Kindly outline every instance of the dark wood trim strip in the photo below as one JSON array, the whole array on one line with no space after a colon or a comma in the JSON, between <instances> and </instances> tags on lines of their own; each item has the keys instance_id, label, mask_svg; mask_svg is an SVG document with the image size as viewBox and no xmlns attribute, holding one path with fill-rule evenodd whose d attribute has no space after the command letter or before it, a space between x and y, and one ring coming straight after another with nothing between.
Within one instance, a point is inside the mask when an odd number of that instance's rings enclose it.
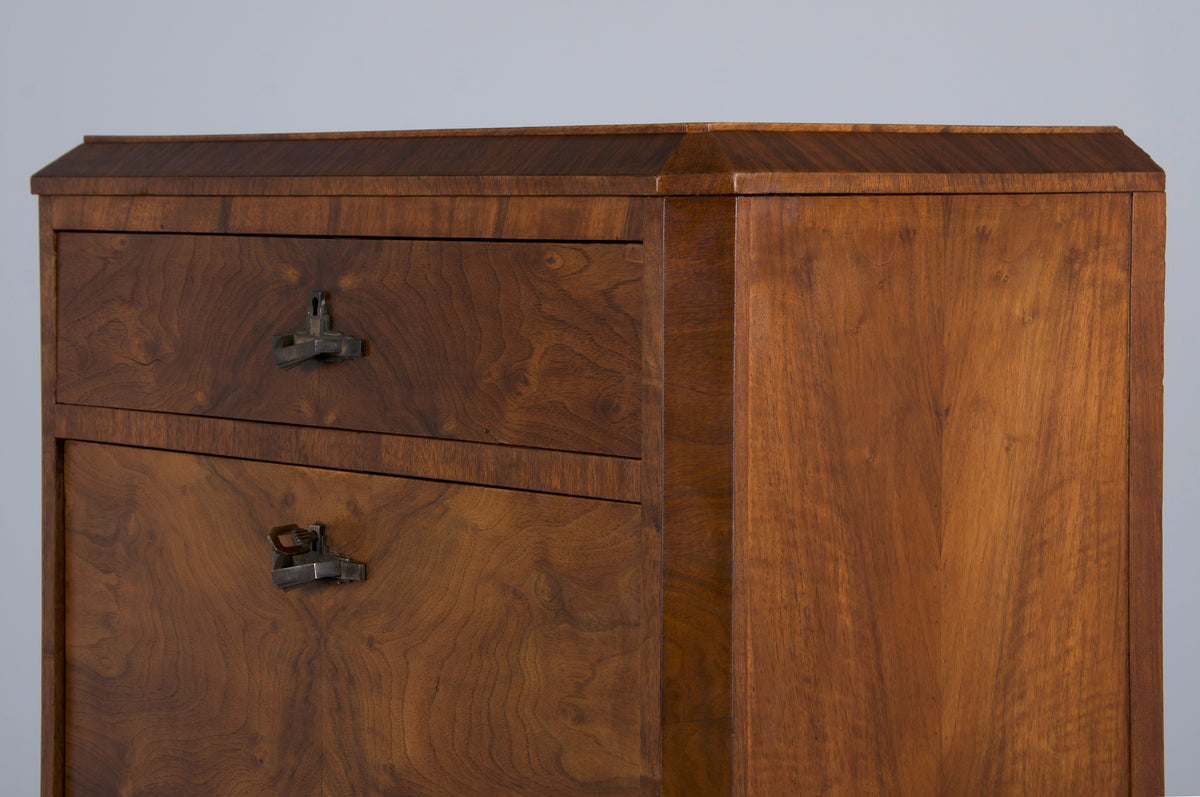
<instances>
[{"instance_id":1,"label":"dark wood trim strip","mask_svg":"<svg viewBox=\"0 0 1200 797\"><path fill-rule=\"evenodd\" d=\"M732 174L688 174L638 177L453 176L443 177L397 176L359 177L35 177L32 182L33 193L62 195L247 196L317 196L380 197L402 195L413 197L455 196L459 195L544 197L551 196L602 196L812 194L1035 193L1162 191L1165 177L1155 172L1036 173L979 173L975 174L782 172L744 173Z\"/></svg>"},{"instance_id":2,"label":"dark wood trim strip","mask_svg":"<svg viewBox=\"0 0 1200 797\"><path fill-rule=\"evenodd\" d=\"M1129 568L1131 792L1136 797L1164 794L1162 571L1162 480L1165 236L1165 195L1160 193L1134 193L1132 199L1129 511Z\"/></svg>"},{"instance_id":3,"label":"dark wood trim strip","mask_svg":"<svg viewBox=\"0 0 1200 797\"><path fill-rule=\"evenodd\" d=\"M51 219L55 230L335 236L614 241L640 241L643 200L626 197L244 197L66 196L55 197Z\"/></svg>"},{"instance_id":4,"label":"dark wood trim strip","mask_svg":"<svg viewBox=\"0 0 1200 797\"><path fill-rule=\"evenodd\" d=\"M641 461L634 459L457 441L190 416L71 405L57 405L55 432L59 438L192 452L202 454L492 486L635 503L641 500Z\"/></svg>"},{"instance_id":5,"label":"dark wood trim strip","mask_svg":"<svg viewBox=\"0 0 1200 797\"><path fill-rule=\"evenodd\" d=\"M33 192L39 194L149 195L166 196L458 196L589 196L596 195L643 196L656 194L656 177L556 176L454 176L239 177L34 177L31 182Z\"/></svg>"},{"instance_id":6,"label":"dark wood trim strip","mask_svg":"<svg viewBox=\"0 0 1200 797\"><path fill-rule=\"evenodd\" d=\"M733 175L734 193L741 195L770 194L896 194L997 193L1100 193L1162 190L1165 182L1164 174L1151 172L1123 173L1117 172L1075 173L969 173L944 174L900 173L742 173Z\"/></svg>"},{"instance_id":7,"label":"dark wood trim strip","mask_svg":"<svg viewBox=\"0 0 1200 797\"><path fill-rule=\"evenodd\" d=\"M1113 126L1004 126L881 124L859 123L663 123L658 124L526 127L462 129L434 129L403 131L367 131L247 134L239 135L89 135L84 137L84 143L199 142L246 141L335 140L386 138L457 137L551 135L678 134L688 132L731 131L811 132L954 133L987 133L1010 134L1037 133L1076 133L1085 134L1122 133L1121 128Z\"/></svg>"},{"instance_id":8,"label":"dark wood trim strip","mask_svg":"<svg viewBox=\"0 0 1200 797\"><path fill-rule=\"evenodd\" d=\"M663 691L664 795L729 794L732 760L730 727L733 480L733 316L735 199L722 197L668 200L664 212L664 425L663 564L664 636Z\"/></svg>"},{"instance_id":9,"label":"dark wood trim strip","mask_svg":"<svg viewBox=\"0 0 1200 797\"><path fill-rule=\"evenodd\" d=\"M747 425L750 383L748 361L751 326L752 287L749 283L752 265L748 260L748 238L744 238L734 255L742 261L735 264L734 306L735 316L733 461L734 479L733 523L737 536L731 548L731 567L737 572L734 586L739 592L731 603L731 678L732 756L734 763L731 775L731 794L751 795L750 758L752 747L750 736L753 704L749 697L750 654L749 627L754 618L749 615L750 579L743 576L750 529L750 477L747 463L751 460ZM746 235L750 213L764 200L740 200L741 235Z\"/></svg>"},{"instance_id":10,"label":"dark wood trim strip","mask_svg":"<svg viewBox=\"0 0 1200 797\"><path fill-rule=\"evenodd\" d=\"M652 643L647 645L643 676L644 694L651 696L661 695L663 651L663 569L662 531L663 511L663 352L664 330L663 283L663 221L664 201L646 202L645 213L642 330L642 415L643 423L642 446L643 606L643 624ZM645 784L645 795L660 795L662 789L663 743L662 706L660 700L645 700L644 708L643 753L647 772L652 773L653 780Z\"/></svg>"},{"instance_id":11,"label":"dark wood trim strip","mask_svg":"<svg viewBox=\"0 0 1200 797\"><path fill-rule=\"evenodd\" d=\"M148 135L84 135L84 143L142 143L175 142L201 143L210 142L356 140L366 139L419 138L462 138L528 136L681 134L688 131L689 123L661 123L640 125L601 125L436 129L411 130L286 133L171 135L162 136ZM1095 128L1082 128L1090 133Z\"/></svg>"},{"instance_id":12,"label":"dark wood trim strip","mask_svg":"<svg viewBox=\"0 0 1200 797\"><path fill-rule=\"evenodd\" d=\"M721 123L694 123L688 125L688 132L752 131L757 132L850 132L938 134L1077 134L1095 135L1100 134L1123 134L1121 128L1114 126L1070 126L972 125L892 124L858 123L749 123L725 122Z\"/></svg>"},{"instance_id":13,"label":"dark wood trim strip","mask_svg":"<svg viewBox=\"0 0 1200 797\"><path fill-rule=\"evenodd\" d=\"M63 535L62 449L54 437L55 422L56 348L55 339L57 306L56 237L51 222L53 200L43 199L39 202L42 393L42 662L41 783L42 797L62 797L65 787L65 665L64 657L65 597Z\"/></svg>"},{"instance_id":14,"label":"dark wood trim strip","mask_svg":"<svg viewBox=\"0 0 1200 797\"><path fill-rule=\"evenodd\" d=\"M722 797L732 794L742 795L747 793L730 789L730 760L723 751L730 750L730 719L673 722L663 728L664 749L671 751L676 760L687 764L673 768L670 779L664 782L663 796L678 795L682 797Z\"/></svg>"}]
</instances>

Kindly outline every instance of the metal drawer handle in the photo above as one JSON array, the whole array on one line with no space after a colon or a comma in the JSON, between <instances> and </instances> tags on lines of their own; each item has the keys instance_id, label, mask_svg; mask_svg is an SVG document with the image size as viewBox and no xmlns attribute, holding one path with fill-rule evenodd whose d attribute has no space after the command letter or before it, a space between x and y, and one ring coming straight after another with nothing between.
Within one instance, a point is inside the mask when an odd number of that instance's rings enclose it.
<instances>
[{"instance_id":1,"label":"metal drawer handle","mask_svg":"<svg viewBox=\"0 0 1200 797\"><path fill-rule=\"evenodd\" d=\"M307 319L307 329L292 333L272 336L271 346L275 364L286 370L308 360L337 361L365 356L365 340L331 331L331 319L328 311L326 292L315 291L311 294Z\"/></svg>"},{"instance_id":2,"label":"metal drawer handle","mask_svg":"<svg viewBox=\"0 0 1200 797\"><path fill-rule=\"evenodd\" d=\"M339 554L329 548L324 524L314 523L306 529L294 524L274 527L267 534L272 546L272 578L275 585L286 591L314 581L329 581L340 584L355 581L364 581L366 577L365 564ZM279 539L285 535L290 536L297 544L286 545Z\"/></svg>"}]
</instances>

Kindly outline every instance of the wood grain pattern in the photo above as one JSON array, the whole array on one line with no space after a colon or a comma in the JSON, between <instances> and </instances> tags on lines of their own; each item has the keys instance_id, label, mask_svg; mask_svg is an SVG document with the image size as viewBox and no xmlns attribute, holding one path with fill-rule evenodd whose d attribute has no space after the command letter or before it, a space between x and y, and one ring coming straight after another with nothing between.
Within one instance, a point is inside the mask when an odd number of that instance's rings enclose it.
<instances>
[{"instance_id":1,"label":"wood grain pattern","mask_svg":"<svg viewBox=\"0 0 1200 797\"><path fill-rule=\"evenodd\" d=\"M82 443L67 446L68 607L67 614L69 776L73 794L637 794L642 778L640 659L643 646L640 513L631 505ZM271 584L265 529L280 523L326 521L334 548L368 563L367 582L281 592Z\"/></svg>"},{"instance_id":2,"label":"wood grain pattern","mask_svg":"<svg viewBox=\"0 0 1200 797\"><path fill-rule=\"evenodd\" d=\"M729 793L730 763L730 675L732 471L734 200L725 198L668 200L664 214L664 338L663 415L664 440L663 549L663 655L664 795ZM706 729L676 727L704 723Z\"/></svg>"},{"instance_id":3,"label":"wood grain pattern","mask_svg":"<svg viewBox=\"0 0 1200 797\"><path fill-rule=\"evenodd\" d=\"M643 775L641 655L643 648L640 514L636 506L421 483L379 496L356 487L350 513L333 511L334 521L351 528L338 541L369 563L371 575L362 588L326 601L324 724L342 731L326 740L327 794L639 794ZM387 507L370 512L371 501Z\"/></svg>"},{"instance_id":4,"label":"wood grain pattern","mask_svg":"<svg viewBox=\"0 0 1200 797\"><path fill-rule=\"evenodd\" d=\"M642 132L633 128L617 134L577 132L548 136L504 132L451 136L437 134L362 138L256 140L251 138L203 140L145 138L139 141L96 140L79 146L39 173L39 178L69 175L92 177L183 177L270 178L274 177L351 178L402 176L438 179L460 177L469 180L491 177L551 178L556 177L633 178L653 175L683 136L678 133Z\"/></svg>"},{"instance_id":5,"label":"wood grain pattern","mask_svg":"<svg viewBox=\"0 0 1200 797\"><path fill-rule=\"evenodd\" d=\"M603 245L61 233L60 245L58 401L65 403L194 414L581 451L632 457L640 456L640 247ZM311 363L283 372L270 362L270 337L304 328L310 290L328 290L334 330L368 340L367 357L341 363Z\"/></svg>"},{"instance_id":6,"label":"wood grain pattern","mask_svg":"<svg viewBox=\"0 0 1200 797\"><path fill-rule=\"evenodd\" d=\"M1163 339L1165 284L1165 196L1161 194L1134 194L1132 201L1130 397L1129 569L1130 577L1130 712L1132 794L1138 797L1164 794L1162 574Z\"/></svg>"},{"instance_id":7,"label":"wood grain pattern","mask_svg":"<svg viewBox=\"0 0 1200 797\"><path fill-rule=\"evenodd\" d=\"M92 138L33 176L33 191L44 194L353 196L520 195L532 196L811 193L1025 192L1162 190L1162 170L1115 128L994 128L891 126L688 125L591 129L442 131L354 136Z\"/></svg>"},{"instance_id":8,"label":"wood grain pattern","mask_svg":"<svg viewBox=\"0 0 1200 797\"><path fill-rule=\"evenodd\" d=\"M738 209L746 246L739 256L738 415L739 494L734 582L738 587L737 725L737 793L917 794L1128 793L1125 464L1128 295L1128 199L1092 196L744 200Z\"/></svg>"},{"instance_id":9,"label":"wood grain pattern","mask_svg":"<svg viewBox=\"0 0 1200 797\"><path fill-rule=\"evenodd\" d=\"M973 132L851 132L719 131L712 133L732 160L736 193L873 193L1111 191L1162 188L1162 173L1156 164L1120 132L1068 133L1025 132L1021 134Z\"/></svg>"},{"instance_id":10,"label":"wood grain pattern","mask_svg":"<svg viewBox=\"0 0 1200 797\"><path fill-rule=\"evenodd\" d=\"M284 594L271 583L266 530L294 516L281 486L263 484L258 474L183 455L69 442L66 448L66 544L67 776L70 795L320 794L322 779L320 698L311 685L322 676L318 594Z\"/></svg>"},{"instance_id":11,"label":"wood grain pattern","mask_svg":"<svg viewBox=\"0 0 1200 797\"><path fill-rule=\"evenodd\" d=\"M50 198L53 228L60 230L343 236L581 241L640 241L643 200L626 197L243 197L59 196Z\"/></svg>"},{"instance_id":12,"label":"wood grain pattern","mask_svg":"<svg viewBox=\"0 0 1200 797\"><path fill-rule=\"evenodd\" d=\"M566 452L306 427L288 427L254 422L65 405L57 405L55 434L59 439L92 441L319 467L495 486L635 503L641 499L638 460Z\"/></svg>"}]
</instances>

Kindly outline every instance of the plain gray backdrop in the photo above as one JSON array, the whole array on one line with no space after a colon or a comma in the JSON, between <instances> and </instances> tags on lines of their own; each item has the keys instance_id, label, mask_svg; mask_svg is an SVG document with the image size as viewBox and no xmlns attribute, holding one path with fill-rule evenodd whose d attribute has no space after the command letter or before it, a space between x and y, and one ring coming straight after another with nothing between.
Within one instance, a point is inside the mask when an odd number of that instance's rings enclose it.
<instances>
[{"instance_id":1,"label":"plain gray backdrop","mask_svg":"<svg viewBox=\"0 0 1200 797\"><path fill-rule=\"evenodd\" d=\"M234 133L697 121L864 122L974 124L1119 125L1167 172L1168 214L1166 341L1164 562L1167 794L1200 794L1200 587L1198 398L1200 195L1200 2L1021 1L1013 2L773 2L769 0L554 2L546 0L406 2L209 0L184 4L161 0L0 0L0 345L4 363L0 384L0 651L0 794L33 795L38 791L40 607L39 400L36 200L28 193L28 175L93 133Z\"/></svg>"}]
</instances>

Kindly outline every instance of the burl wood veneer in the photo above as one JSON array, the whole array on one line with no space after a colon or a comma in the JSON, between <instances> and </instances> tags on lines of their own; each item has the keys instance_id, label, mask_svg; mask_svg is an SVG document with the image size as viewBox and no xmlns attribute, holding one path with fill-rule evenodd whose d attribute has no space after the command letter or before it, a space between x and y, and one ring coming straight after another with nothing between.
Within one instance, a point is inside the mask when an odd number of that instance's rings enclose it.
<instances>
[{"instance_id":1,"label":"burl wood veneer","mask_svg":"<svg viewBox=\"0 0 1200 797\"><path fill-rule=\"evenodd\" d=\"M45 489L43 794L50 795L1027 795L1162 794L1161 487L1164 174L1116 128L962 128L800 125L661 125L657 126L240 137L91 138L32 178L41 200ZM270 527L325 522L333 548L366 564L366 581L279 590L271 580ZM367 340L365 358L276 368L271 336L303 329L312 291L326 291L333 329Z\"/></svg>"}]
</instances>

